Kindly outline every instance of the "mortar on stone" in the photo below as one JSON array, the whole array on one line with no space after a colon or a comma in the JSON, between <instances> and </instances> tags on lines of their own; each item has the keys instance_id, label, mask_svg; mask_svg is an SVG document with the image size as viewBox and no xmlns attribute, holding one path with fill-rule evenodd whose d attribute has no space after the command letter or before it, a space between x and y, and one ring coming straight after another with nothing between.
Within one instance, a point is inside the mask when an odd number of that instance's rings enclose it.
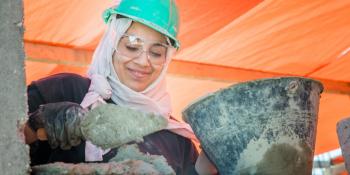
<instances>
[{"instance_id":1,"label":"mortar on stone","mask_svg":"<svg viewBox=\"0 0 350 175\"><path fill-rule=\"evenodd\" d=\"M152 113L146 113L132 109L112 104L105 104L97 107L88 112L85 118L81 121L80 126L81 133L84 139L91 141L94 144L104 149L118 147L129 142L134 141L141 141L142 137L160 130L166 128L167 124L167 119L159 115ZM47 137L43 128L38 130L38 136L39 140L47 140Z\"/></svg>"},{"instance_id":2,"label":"mortar on stone","mask_svg":"<svg viewBox=\"0 0 350 175\"><path fill-rule=\"evenodd\" d=\"M315 141L319 100L323 87L321 83L310 79L295 77L283 77L281 78L265 79L236 84L211 94L196 101L187 107L183 112L184 120L190 124L199 140L203 149L209 158L216 166L220 174L224 175L239 174L267 174L302 175L311 174L312 170L312 164Z\"/></svg>"},{"instance_id":3,"label":"mortar on stone","mask_svg":"<svg viewBox=\"0 0 350 175\"><path fill-rule=\"evenodd\" d=\"M145 153L140 152L136 144L130 145L124 145L119 148L117 155L113 158L107 163L81 163L77 164L57 162L43 165L39 165L32 167L32 174L35 175L94 175L142 175L140 174L149 175L175 175L175 172L163 156L157 155L152 155Z\"/></svg>"},{"instance_id":4,"label":"mortar on stone","mask_svg":"<svg viewBox=\"0 0 350 175\"><path fill-rule=\"evenodd\" d=\"M151 174L156 175L160 174L171 175L175 175L174 171L163 156L146 154L139 151L136 145L123 145L132 141L141 141L142 137L165 128L167 125L167 120L162 116L151 113L145 113L131 109L111 104L105 104L95 108L88 113L85 119L81 122L80 127L82 134L85 139L102 148L113 148L121 146L118 150L117 155L111 159L109 163L86 163L74 164L58 162L54 163L36 166L32 167L32 174L36 175L69 174L83 175L88 174L99 174L104 175L115 174ZM41 135L41 140L45 140L45 134Z\"/></svg>"}]
</instances>

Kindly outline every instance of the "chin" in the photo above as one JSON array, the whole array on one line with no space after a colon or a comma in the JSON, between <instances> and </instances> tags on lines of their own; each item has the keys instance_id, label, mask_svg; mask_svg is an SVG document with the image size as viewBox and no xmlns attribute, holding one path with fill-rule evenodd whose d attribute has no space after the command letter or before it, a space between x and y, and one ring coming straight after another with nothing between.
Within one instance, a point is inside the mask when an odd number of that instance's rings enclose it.
<instances>
[{"instance_id":1,"label":"chin","mask_svg":"<svg viewBox=\"0 0 350 175\"><path fill-rule=\"evenodd\" d=\"M129 85L128 87L133 90L137 92L140 92L146 89L148 87L144 85L135 84L133 85Z\"/></svg>"}]
</instances>

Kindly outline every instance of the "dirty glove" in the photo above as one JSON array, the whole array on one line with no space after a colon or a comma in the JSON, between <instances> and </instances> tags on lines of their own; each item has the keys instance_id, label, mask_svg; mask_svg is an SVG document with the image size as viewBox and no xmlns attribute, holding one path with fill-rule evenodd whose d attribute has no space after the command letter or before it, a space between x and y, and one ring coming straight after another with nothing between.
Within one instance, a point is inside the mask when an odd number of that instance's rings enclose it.
<instances>
[{"instance_id":1,"label":"dirty glove","mask_svg":"<svg viewBox=\"0 0 350 175\"><path fill-rule=\"evenodd\" d=\"M82 136L80 128L80 124L81 120L86 116L87 111L78 104L70 102L60 102L58 103L51 103L45 104L40 106L38 110L29 116L28 125L35 131L40 128L44 128L46 132L49 144L53 150L59 146L61 149L66 150L70 149L73 146L78 146L81 142Z\"/></svg>"}]
</instances>

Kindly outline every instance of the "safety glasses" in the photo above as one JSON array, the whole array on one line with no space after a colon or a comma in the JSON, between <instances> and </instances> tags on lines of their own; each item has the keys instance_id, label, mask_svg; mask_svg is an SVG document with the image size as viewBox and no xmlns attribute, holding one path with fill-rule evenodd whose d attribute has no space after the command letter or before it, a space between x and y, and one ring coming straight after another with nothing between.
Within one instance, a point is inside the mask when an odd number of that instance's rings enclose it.
<instances>
[{"instance_id":1,"label":"safety glasses","mask_svg":"<svg viewBox=\"0 0 350 175\"><path fill-rule=\"evenodd\" d=\"M147 57L149 61L152 65L163 65L166 61L166 56L167 50L170 46L168 44L162 43L152 42L148 42L134 35L124 34L120 40L118 47L116 48L116 52L121 55L127 57L131 59L134 59L140 57L143 52L146 52ZM145 50L145 47L147 43L148 49L149 50Z\"/></svg>"}]
</instances>

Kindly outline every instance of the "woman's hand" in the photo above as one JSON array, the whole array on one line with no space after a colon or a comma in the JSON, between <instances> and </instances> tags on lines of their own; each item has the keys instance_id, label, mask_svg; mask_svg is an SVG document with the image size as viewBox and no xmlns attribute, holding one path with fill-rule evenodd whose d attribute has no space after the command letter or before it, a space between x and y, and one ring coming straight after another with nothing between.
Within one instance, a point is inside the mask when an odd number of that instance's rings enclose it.
<instances>
[{"instance_id":1,"label":"woman's hand","mask_svg":"<svg viewBox=\"0 0 350 175\"><path fill-rule=\"evenodd\" d=\"M61 149L66 150L70 149L73 146L78 146L81 142L82 136L80 128L80 124L81 120L86 116L87 111L78 104L70 102L60 102L56 103L52 103L41 105L37 111L29 115L28 126L36 132L39 128L44 128L46 132L48 141L52 149L56 149L59 145Z\"/></svg>"}]
</instances>

